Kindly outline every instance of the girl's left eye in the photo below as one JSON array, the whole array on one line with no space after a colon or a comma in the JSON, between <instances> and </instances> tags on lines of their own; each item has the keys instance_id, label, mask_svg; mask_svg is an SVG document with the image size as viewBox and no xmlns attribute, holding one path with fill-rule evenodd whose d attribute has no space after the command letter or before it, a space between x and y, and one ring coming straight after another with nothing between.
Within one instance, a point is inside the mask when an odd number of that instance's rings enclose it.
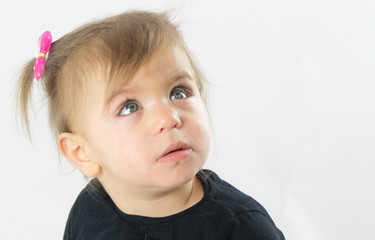
<instances>
[{"instance_id":1,"label":"girl's left eye","mask_svg":"<svg viewBox=\"0 0 375 240\"><path fill-rule=\"evenodd\" d=\"M187 98L187 94L181 89L175 89L171 92L170 99L173 100Z\"/></svg>"}]
</instances>

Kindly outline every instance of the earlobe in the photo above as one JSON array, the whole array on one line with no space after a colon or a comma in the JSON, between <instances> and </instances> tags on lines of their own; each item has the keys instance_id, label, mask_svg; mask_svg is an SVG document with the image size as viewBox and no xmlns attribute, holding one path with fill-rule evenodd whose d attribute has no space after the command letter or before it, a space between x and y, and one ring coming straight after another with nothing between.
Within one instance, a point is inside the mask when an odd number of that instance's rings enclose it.
<instances>
[{"instance_id":1,"label":"earlobe","mask_svg":"<svg viewBox=\"0 0 375 240\"><path fill-rule=\"evenodd\" d=\"M97 162L93 161L92 157L89 152L86 151L87 145L85 141L79 135L72 133L68 133L64 132L59 135L58 140L58 146L61 153L78 169L86 176L91 177L96 177L101 171L101 166Z\"/></svg>"}]
</instances>

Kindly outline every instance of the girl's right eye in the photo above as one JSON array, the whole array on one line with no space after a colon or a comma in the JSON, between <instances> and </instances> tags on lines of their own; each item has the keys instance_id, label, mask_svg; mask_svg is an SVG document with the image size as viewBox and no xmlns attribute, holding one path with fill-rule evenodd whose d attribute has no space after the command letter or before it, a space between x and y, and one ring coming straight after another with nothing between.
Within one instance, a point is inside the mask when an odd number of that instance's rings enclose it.
<instances>
[{"instance_id":1,"label":"girl's right eye","mask_svg":"<svg viewBox=\"0 0 375 240\"><path fill-rule=\"evenodd\" d=\"M128 115L132 113L137 111L139 108L138 104L136 102L130 101L132 102L126 102L120 107L119 114L121 116Z\"/></svg>"}]
</instances>

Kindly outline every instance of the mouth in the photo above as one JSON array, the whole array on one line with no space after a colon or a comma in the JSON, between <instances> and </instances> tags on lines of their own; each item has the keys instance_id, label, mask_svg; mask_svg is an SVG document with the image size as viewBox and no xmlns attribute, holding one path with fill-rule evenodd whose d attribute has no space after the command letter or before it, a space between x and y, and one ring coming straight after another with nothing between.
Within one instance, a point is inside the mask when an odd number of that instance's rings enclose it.
<instances>
[{"instance_id":1,"label":"mouth","mask_svg":"<svg viewBox=\"0 0 375 240\"><path fill-rule=\"evenodd\" d=\"M158 160L158 162L175 162L186 159L189 157L192 152L193 151L191 146L183 142L177 142L177 143L169 145Z\"/></svg>"}]
</instances>

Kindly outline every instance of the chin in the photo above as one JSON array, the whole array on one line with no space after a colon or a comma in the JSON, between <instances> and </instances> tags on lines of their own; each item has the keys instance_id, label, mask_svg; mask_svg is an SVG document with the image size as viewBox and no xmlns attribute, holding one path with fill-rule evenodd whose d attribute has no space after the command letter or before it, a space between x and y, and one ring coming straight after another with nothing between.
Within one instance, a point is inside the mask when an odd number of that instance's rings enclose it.
<instances>
[{"instance_id":1,"label":"chin","mask_svg":"<svg viewBox=\"0 0 375 240\"><path fill-rule=\"evenodd\" d=\"M178 173L178 171L173 174L169 174L166 178L162 178L164 179L163 182L159 183L165 188L168 189L172 189L177 188L188 183L193 180L196 174L200 169L200 168L196 170L195 169L180 171Z\"/></svg>"}]
</instances>

